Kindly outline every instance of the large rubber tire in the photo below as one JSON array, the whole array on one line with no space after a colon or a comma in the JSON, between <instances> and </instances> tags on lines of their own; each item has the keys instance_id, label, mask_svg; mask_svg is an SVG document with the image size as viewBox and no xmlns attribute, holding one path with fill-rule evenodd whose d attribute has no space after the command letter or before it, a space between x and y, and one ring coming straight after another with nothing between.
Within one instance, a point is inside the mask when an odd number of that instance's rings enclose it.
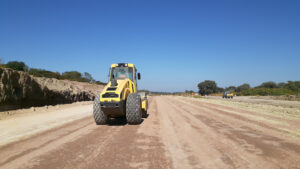
<instances>
[{"instance_id":1,"label":"large rubber tire","mask_svg":"<svg viewBox=\"0 0 300 169\"><path fill-rule=\"evenodd\" d=\"M107 114L106 116L102 110L101 111L100 102L100 94L96 94L98 95L95 97L93 108L93 112L95 123L98 125L102 125L107 123Z\"/></svg>"},{"instance_id":2,"label":"large rubber tire","mask_svg":"<svg viewBox=\"0 0 300 169\"><path fill-rule=\"evenodd\" d=\"M141 102L141 98L139 94L137 93L132 93L127 97L126 106L126 115L127 123L130 124L140 124L142 121Z\"/></svg>"}]
</instances>

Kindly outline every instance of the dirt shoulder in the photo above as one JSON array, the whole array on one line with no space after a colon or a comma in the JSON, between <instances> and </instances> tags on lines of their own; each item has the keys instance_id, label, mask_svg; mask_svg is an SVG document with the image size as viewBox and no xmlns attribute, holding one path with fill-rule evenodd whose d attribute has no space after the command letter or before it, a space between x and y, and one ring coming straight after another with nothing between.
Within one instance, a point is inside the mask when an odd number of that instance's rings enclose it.
<instances>
[{"instance_id":1,"label":"dirt shoulder","mask_svg":"<svg viewBox=\"0 0 300 169\"><path fill-rule=\"evenodd\" d=\"M34 107L30 108L11 111L0 112L0 146L22 139L26 138L30 136L59 126L66 123L85 117L91 115L92 111L92 104L91 100L86 102L79 102L71 104L58 105L54 106Z\"/></svg>"},{"instance_id":2,"label":"dirt shoulder","mask_svg":"<svg viewBox=\"0 0 300 169\"><path fill-rule=\"evenodd\" d=\"M259 122L275 126L285 132L284 133L291 136L296 137L294 136L300 137L300 102L296 101L271 100L255 99L247 97L236 97L233 99L223 99L219 97L204 97L200 98L186 98L192 100L196 100L207 103L210 107L214 107L219 110L237 113L235 109L237 109L246 113L240 114L248 119L252 119Z\"/></svg>"},{"instance_id":3,"label":"dirt shoulder","mask_svg":"<svg viewBox=\"0 0 300 169\"><path fill-rule=\"evenodd\" d=\"M222 97L218 96L208 96L206 97L201 97L203 98L217 100L221 100L225 101L230 102L230 101L235 102L252 103L257 104L269 105L278 106L286 108L299 108L300 110L300 101L292 101L286 100L272 99L275 97L261 96L236 96L232 99L223 99Z\"/></svg>"},{"instance_id":4,"label":"dirt shoulder","mask_svg":"<svg viewBox=\"0 0 300 169\"><path fill-rule=\"evenodd\" d=\"M220 97L202 97L198 99L200 99L203 101L229 106L231 106L244 109L266 113L270 113L274 115L279 115L284 118L300 118L300 102L298 101L273 100L267 99L258 99L250 97L236 97L233 99L223 99Z\"/></svg>"}]
</instances>

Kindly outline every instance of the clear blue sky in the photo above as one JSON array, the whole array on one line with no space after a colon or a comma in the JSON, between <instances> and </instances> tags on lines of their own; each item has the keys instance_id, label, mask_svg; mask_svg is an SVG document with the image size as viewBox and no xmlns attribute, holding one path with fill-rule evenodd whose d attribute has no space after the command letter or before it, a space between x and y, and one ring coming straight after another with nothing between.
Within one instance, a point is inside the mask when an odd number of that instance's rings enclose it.
<instances>
[{"instance_id":1,"label":"clear blue sky","mask_svg":"<svg viewBox=\"0 0 300 169\"><path fill-rule=\"evenodd\" d=\"M107 81L108 69L111 63L124 62L135 63L142 74L142 79L139 83L140 88L158 91L172 91L197 90L197 84L204 80L215 80L219 86L223 87L248 83L252 86L258 85L262 82L267 81L280 82L290 80L300 80L300 0L294 0L234 0L222 0L218 1L210 0L164 0L145 0L80 0L72 0L68 1L58 0L0 0L0 56L5 62L15 60L23 61L30 67L41 68L60 72L74 70L91 73L96 80Z\"/></svg>"}]
</instances>

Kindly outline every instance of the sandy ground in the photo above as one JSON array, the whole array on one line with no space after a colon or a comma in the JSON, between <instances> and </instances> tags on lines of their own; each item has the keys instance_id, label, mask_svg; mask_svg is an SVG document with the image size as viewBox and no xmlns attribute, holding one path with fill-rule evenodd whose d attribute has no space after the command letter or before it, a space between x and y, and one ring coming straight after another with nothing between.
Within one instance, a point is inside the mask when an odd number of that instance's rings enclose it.
<instances>
[{"instance_id":1,"label":"sandy ground","mask_svg":"<svg viewBox=\"0 0 300 169\"><path fill-rule=\"evenodd\" d=\"M71 104L59 105L54 106L34 107L33 108L16 110L12 111L0 112L0 146L15 141L29 137L33 135L50 129L75 120L83 117L90 116L92 109L92 102L89 101L85 102L79 102Z\"/></svg>"},{"instance_id":2,"label":"sandy ground","mask_svg":"<svg viewBox=\"0 0 300 169\"><path fill-rule=\"evenodd\" d=\"M55 110L50 110L44 113L31 114L32 122L41 114L45 114L44 118L40 116L36 126L38 128L49 123L46 119L55 119L59 121L64 118L60 114L77 115L79 117L62 125L31 135L24 139L20 138L16 141L4 145L2 139L13 137L16 132L7 132L6 137L1 138L2 145L0 149L0 168L112 168L206 168L210 169L243 168L263 169L268 168L300 168L300 135L299 137L300 120L297 115L298 108L294 108L284 116L278 111L270 112L264 107L260 107L255 104L242 105L238 102L230 102L214 99L199 99L183 97L156 96L149 98L150 107L148 111L149 115L140 125L127 125L125 121L121 119L112 121L107 125L95 125L92 115L91 105L75 105ZM3 125L8 119L29 118L26 112L22 115L0 120L1 131L12 131L13 125ZM23 128L15 129L18 131L31 132L25 129L32 125L28 123ZM272 105L265 105L272 109L280 107Z\"/></svg>"},{"instance_id":3,"label":"sandy ground","mask_svg":"<svg viewBox=\"0 0 300 169\"><path fill-rule=\"evenodd\" d=\"M270 96L236 96L232 99L223 99L222 97L218 96L207 96L203 98L205 98L215 100L223 100L235 102L241 102L259 104L269 105L291 108L299 108L300 110L300 101L292 101L286 100L272 99L272 97Z\"/></svg>"}]
</instances>

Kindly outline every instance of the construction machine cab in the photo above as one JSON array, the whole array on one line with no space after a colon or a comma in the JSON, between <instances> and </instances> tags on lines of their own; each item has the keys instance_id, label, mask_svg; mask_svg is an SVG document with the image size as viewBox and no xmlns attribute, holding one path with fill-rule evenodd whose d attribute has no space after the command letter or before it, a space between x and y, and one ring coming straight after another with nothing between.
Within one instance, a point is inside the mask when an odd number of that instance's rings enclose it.
<instances>
[{"instance_id":1,"label":"construction machine cab","mask_svg":"<svg viewBox=\"0 0 300 169\"><path fill-rule=\"evenodd\" d=\"M129 78L130 80L135 81L133 80L134 74L133 69L132 67L118 66L116 67L111 67L110 74L110 78L121 79Z\"/></svg>"}]
</instances>

